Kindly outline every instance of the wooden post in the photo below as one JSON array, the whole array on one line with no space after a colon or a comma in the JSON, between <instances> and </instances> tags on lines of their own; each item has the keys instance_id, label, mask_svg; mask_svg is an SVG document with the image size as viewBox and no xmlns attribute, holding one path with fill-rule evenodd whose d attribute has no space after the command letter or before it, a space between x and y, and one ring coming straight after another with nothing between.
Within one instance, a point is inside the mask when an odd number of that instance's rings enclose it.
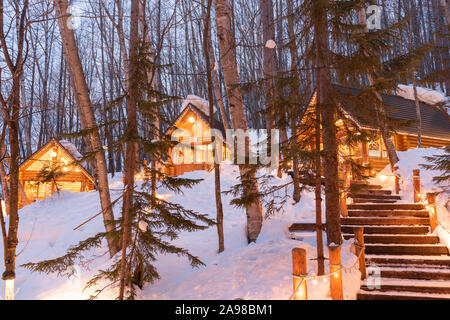
<instances>
[{"instance_id":1,"label":"wooden post","mask_svg":"<svg viewBox=\"0 0 450 320\"><path fill-rule=\"evenodd\" d=\"M307 253L305 249L299 248L292 249L293 273L293 287L294 293L293 300L307 300L307 283L306 279L302 278L307 274Z\"/></svg>"},{"instance_id":2,"label":"wooden post","mask_svg":"<svg viewBox=\"0 0 450 320\"><path fill-rule=\"evenodd\" d=\"M361 280L363 280L367 277L366 268L365 258L364 239L364 227L355 227L354 230L356 249L356 256L360 256L359 261L359 267L361 274Z\"/></svg>"},{"instance_id":3,"label":"wooden post","mask_svg":"<svg viewBox=\"0 0 450 320\"><path fill-rule=\"evenodd\" d=\"M346 217L348 216L347 203L347 195L351 185L351 178L352 176L351 165L349 161L344 162L344 180L343 189L340 195L341 211L341 216Z\"/></svg>"},{"instance_id":4,"label":"wooden post","mask_svg":"<svg viewBox=\"0 0 450 320\"><path fill-rule=\"evenodd\" d=\"M330 286L331 296L333 300L343 300L343 290L341 264L341 246L328 246L329 254L330 269L330 273L332 273L330 277Z\"/></svg>"},{"instance_id":5,"label":"wooden post","mask_svg":"<svg viewBox=\"0 0 450 320\"><path fill-rule=\"evenodd\" d=\"M398 195L400 192L400 179L398 171L399 167L395 166L397 167L394 167L395 183L395 193Z\"/></svg>"},{"instance_id":6,"label":"wooden post","mask_svg":"<svg viewBox=\"0 0 450 320\"><path fill-rule=\"evenodd\" d=\"M348 216L347 201L347 193L344 189L340 194L341 213L342 218L343 217L347 217Z\"/></svg>"},{"instance_id":7,"label":"wooden post","mask_svg":"<svg viewBox=\"0 0 450 320\"><path fill-rule=\"evenodd\" d=\"M413 176L414 194L414 203L416 203L420 202L421 196L420 191L421 193L420 184L420 171L419 169L415 169L414 171L413 169Z\"/></svg>"},{"instance_id":8,"label":"wooden post","mask_svg":"<svg viewBox=\"0 0 450 320\"><path fill-rule=\"evenodd\" d=\"M434 231L438 225L437 216L437 210L436 201L437 193L427 193L427 198L429 209L430 207L429 214L430 222L431 232L435 232Z\"/></svg>"}]
</instances>

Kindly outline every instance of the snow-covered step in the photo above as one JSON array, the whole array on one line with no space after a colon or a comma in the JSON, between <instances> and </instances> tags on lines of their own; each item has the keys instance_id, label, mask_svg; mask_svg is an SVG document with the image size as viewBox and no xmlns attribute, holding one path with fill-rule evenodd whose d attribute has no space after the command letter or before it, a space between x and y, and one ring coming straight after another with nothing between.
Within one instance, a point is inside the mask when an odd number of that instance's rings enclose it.
<instances>
[{"instance_id":1,"label":"snow-covered step","mask_svg":"<svg viewBox=\"0 0 450 320\"><path fill-rule=\"evenodd\" d=\"M369 199L373 199L392 200L401 200L401 197L396 195L385 194L381 194L363 193L350 193L349 192L348 197L352 198Z\"/></svg>"},{"instance_id":2,"label":"snow-covered step","mask_svg":"<svg viewBox=\"0 0 450 320\"><path fill-rule=\"evenodd\" d=\"M397 200L389 199L378 199L360 198L353 198L353 203L357 204L370 203L389 204L393 203L392 204L397 202Z\"/></svg>"},{"instance_id":3,"label":"snow-covered step","mask_svg":"<svg viewBox=\"0 0 450 320\"><path fill-rule=\"evenodd\" d=\"M356 190L360 189L361 190L382 190L383 186L379 185L368 184L364 182L352 182L351 185L351 189Z\"/></svg>"},{"instance_id":4,"label":"snow-covered step","mask_svg":"<svg viewBox=\"0 0 450 320\"><path fill-rule=\"evenodd\" d=\"M368 203L366 204L350 204L347 206L349 211L350 210L358 209L361 210L424 210L424 205L422 204L416 204L400 203L388 204Z\"/></svg>"},{"instance_id":5,"label":"snow-covered step","mask_svg":"<svg viewBox=\"0 0 450 320\"><path fill-rule=\"evenodd\" d=\"M422 280L398 279L380 278L379 287L373 288L373 281L364 280L360 289L371 292L376 291L382 292L391 291L428 293L443 294L450 294L450 282L441 280Z\"/></svg>"},{"instance_id":6,"label":"snow-covered step","mask_svg":"<svg viewBox=\"0 0 450 320\"><path fill-rule=\"evenodd\" d=\"M387 264L409 266L407 265L417 265L439 267L446 267L450 270L450 255L434 255L430 256L424 255L400 255L402 256L394 255L374 255L366 254L366 258L367 264L374 265L385 265Z\"/></svg>"},{"instance_id":7,"label":"snow-covered step","mask_svg":"<svg viewBox=\"0 0 450 320\"><path fill-rule=\"evenodd\" d=\"M450 280L450 270L446 269L436 268L416 267L418 268L404 267L391 267L388 266L384 267L379 267L381 274L381 278L406 279L433 280Z\"/></svg>"},{"instance_id":8,"label":"snow-covered step","mask_svg":"<svg viewBox=\"0 0 450 320\"><path fill-rule=\"evenodd\" d=\"M429 225L429 218L419 217L346 217L341 219L341 224L344 225L416 225L414 226L423 225Z\"/></svg>"},{"instance_id":9,"label":"snow-covered step","mask_svg":"<svg viewBox=\"0 0 450 320\"><path fill-rule=\"evenodd\" d=\"M415 217L428 217L429 215L428 211L424 210L348 210L348 216L351 217L394 217L398 216Z\"/></svg>"},{"instance_id":10,"label":"snow-covered step","mask_svg":"<svg viewBox=\"0 0 450 320\"><path fill-rule=\"evenodd\" d=\"M343 233L353 233L355 227L364 227L364 234L425 234L429 233L430 228L426 225L418 226L413 225L411 226L400 225L380 226L372 226L357 224L352 225L342 225L341 228Z\"/></svg>"},{"instance_id":11,"label":"snow-covered step","mask_svg":"<svg viewBox=\"0 0 450 320\"><path fill-rule=\"evenodd\" d=\"M434 235L410 235L388 234L364 234L364 240L366 244L376 243L391 244L439 244L439 237ZM355 236L352 234L344 234L344 238L347 239L353 238Z\"/></svg>"},{"instance_id":12,"label":"snow-covered step","mask_svg":"<svg viewBox=\"0 0 450 320\"><path fill-rule=\"evenodd\" d=\"M365 250L367 254L373 254L406 255L444 255L449 253L447 247L443 245L433 244L394 244L396 243L389 244L382 243L378 244L366 244Z\"/></svg>"},{"instance_id":13,"label":"snow-covered step","mask_svg":"<svg viewBox=\"0 0 450 320\"><path fill-rule=\"evenodd\" d=\"M386 292L360 290L357 297L358 300L446 300L450 299L450 294L423 293L419 292L385 291Z\"/></svg>"}]
</instances>

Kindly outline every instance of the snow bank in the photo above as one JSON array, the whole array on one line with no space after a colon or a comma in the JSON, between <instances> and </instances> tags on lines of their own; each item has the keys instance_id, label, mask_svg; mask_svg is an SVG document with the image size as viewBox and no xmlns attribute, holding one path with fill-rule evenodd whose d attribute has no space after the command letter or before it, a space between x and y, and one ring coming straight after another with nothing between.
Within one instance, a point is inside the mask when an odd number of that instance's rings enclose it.
<instances>
[{"instance_id":1,"label":"snow bank","mask_svg":"<svg viewBox=\"0 0 450 320\"><path fill-rule=\"evenodd\" d=\"M196 232L183 232L173 243L189 250L206 264L201 268L192 269L187 259L173 255L160 254L155 264L162 278L138 291L138 299L288 299L292 293L292 263L291 250L295 247L306 248L308 256L308 275L314 275L317 269L316 260L316 233L301 233L298 240L291 239L288 227L294 222L315 222L314 192L304 191L300 202L294 206L289 199L282 211L265 220L260 236L256 243L248 245L245 232L246 218L244 210L230 206L231 195L223 195L225 252L218 254L217 232L215 227ZM94 191L86 193L61 192L24 208L20 212L19 244L17 265L49 259L63 255L69 247L104 229L101 217L94 219L75 232L73 228L100 212L98 193ZM87 299L94 289L83 292L84 284L101 268L106 268L108 261L105 247L90 253L88 264L76 267L77 275L71 279L59 278L54 274L47 275L30 272L18 266L16 285L17 299ZM184 207L215 217L214 184L214 172L199 171L188 173L184 177L205 179L198 186L182 195L171 194L167 190L159 189L158 193L166 195L170 201L181 203ZM355 299L360 286L360 272L354 269L344 272L344 294L347 299ZM321 279L315 281L311 279L308 283L308 299L330 299L329 284ZM236 166L228 165L221 168L222 191L228 190L238 181L239 171ZM352 241L348 239L342 247L342 264L348 268L357 264L357 257L353 254ZM120 173L110 183L113 201L118 197L123 187ZM117 294L117 287L100 294L100 299L114 299ZM273 185L284 184L291 179L285 176L281 179L273 178ZM120 204L113 209L118 217L120 213Z\"/></svg>"},{"instance_id":2,"label":"snow bank","mask_svg":"<svg viewBox=\"0 0 450 320\"><path fill-rule=\"evenodd\" d=\"M417 92L419 100L428 104L433 105L440 103L448 103L449 99L444 93L434 90L426 88L421 87L417 87ZM397 95L409 100L415 100L414 94L414 90L412 85L399 85L397 91Z\"/></svg>"},{"instance_id":3,"label":"snow bank","mask_svg":"<svg viewBox=\"0 0 450 320\"><path fill-rule=\"evenodd\" d=\"M412 203L414 199L413 174L413 169L420 169L421 193L425 201L427 192L442 192L437 196L438 219L445 228L450 231L450 212L448 211L449 199L448 185L438 185L432 181L433 177L439 176L441 172L434 170L426 170L420 167L420 164L427 164L425 157L444 154L444 148L421 148L419 149L412 149L405 152L397 152L400 159L398 163L399 171L401 178L401 190L400 194L403 202ZM382 185L387 189L394 189L394 178L391 174L390 166L386 166L376 178L372 179L373 183ZM434 232L440 236L441 241L446 244L450 249L450 237L443 227L439 226ZM445 191L444 187L448 188Z\"/></svg>"}]
</instances>

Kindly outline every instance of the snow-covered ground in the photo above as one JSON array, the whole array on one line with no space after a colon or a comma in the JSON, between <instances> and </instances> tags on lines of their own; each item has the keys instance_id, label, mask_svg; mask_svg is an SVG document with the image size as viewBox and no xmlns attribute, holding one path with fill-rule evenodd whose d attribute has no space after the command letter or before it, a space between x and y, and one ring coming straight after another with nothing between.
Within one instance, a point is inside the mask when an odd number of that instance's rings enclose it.
<instances>
[{"instance_id":1,"label":"snow-covered ground","mask_svg":"<svg viewBox=\"0 0 450 320\"><path fill-rule=\"evenodd\" d=\"M261 234L256 243L248 245L245 234L245 211L229 206L230 196L223 196L224 213L225 253L217 254L217 234L215 226L203 231L181 234L175 244L188 249L206 264L202 267L193 270L186 259L173 255L160 255L156 263L161 279L144 287L138 294L138 299L288 299L292 293L292 265L291 250L295 247L307 248L308 256L308 273L312 275L316 273L316 253L314 233L299 234L300 240L291 240L288 229L292 222L315 222L314 193L305 191L299 204L293 206L289 200L283 211L265 220ZM74 228L100 211L97 191L86 193L61 192L47 199L23 208L20 212L19 242L17 262L16 299L87 299L95 289L83 290L84 284L101 268L109 264L105 248L91 252L89 263L76 268L78 275L70 279L58 277L54 274L49 275L33 273L19 266L28 262L36 262L61 256L71 246L103 229L102 218L98 217L74 232ZM198 186L182 195L168 194L170 200L182 204L187 208L215 216L214 185L214 173L200 172L186 173L186 177L205 179ZM329 299L329 279L310 279L308 283L308 299ZM360 283L360 272L355 269L344 272L344 293L346 299L355 299ZM238 180L237 167L225 165L222 169L222 190L228 190ZM342 251L343 266L353 266L356 262L351 240L345 242ZM111 179L112 199L118 198L122 186L121 175ZM104 299L114 299L117 295L117 288L105 291L99 298ZM275 179L274 183L284 183L291 180L288 176L281 179ZM120 205L115 207L115 215L120 215ZM5 291L1 287L0 294Z\"/></svg>"},{"instance_id":2,"label":"snow-covered ground","mask_svg":"<svg viewBox=\"0 0 450 320\"><path fill-rule=\"evenodd\" d=\"M397 152L400 159L398 165L399 169L399 173L401 177L401 189L400 193L403 202L412 203L414 199L413 172L414 169L420 169L421 193L424 202L426 199L426 192L440 192L437 198L437 209L439 222L443 225L436 228L435 233L439 235L441 242L445 243L450 249L450 235L446 230L450 231L450 214L449 210L450 200L449 187L448 183L440 185L433 182L433 178L442 174L438 171L432 170L426 170L421 168L420 164L426 164L427 160L424 157L444 154L444 148L423 148L419 149L412 149L405 152ZM393 189L394 185L394 178L391 173L390 167L388 166L375 178L371 180L375 184L381 184L387 189ZM446 193L444 187L446 187Z\"/></svg>"}]
</instances>

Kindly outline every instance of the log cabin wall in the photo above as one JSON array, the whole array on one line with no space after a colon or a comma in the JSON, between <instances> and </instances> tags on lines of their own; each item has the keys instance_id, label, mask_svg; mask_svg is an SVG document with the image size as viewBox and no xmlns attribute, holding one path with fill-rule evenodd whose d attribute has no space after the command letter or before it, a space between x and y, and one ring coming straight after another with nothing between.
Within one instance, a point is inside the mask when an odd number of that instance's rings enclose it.
<instances>
[{"instance_id":1,"label":"log cabin wall","mask_svg":"<svg viewBox=\"0 0 450 320\"><path fill-rule=\"evenodd\" d=\"M49 197L58 190L77 192L87 192L95 189L94 178L79 164L74 163L78 160L55 139L54 138L22 163L19 168L19 180L24 189L25 196L24 200L19 194L19 207L25 206L33 202L41 200ZM39 175L44 168L51 168L56 170L63 175L56 177L53 182L43 182Z\"/></svg>"},{"instance_id":2,"label":"log cabin wall","mask_svg":"<svg viewBox=\"0 0 450 320\"><path fill-rule=\"evenodd\" d=\"M184 149L183 152L187 154L178 154L174 160L172 157L172 150L169 150L169 157L168 164L163 172L170 176L178 176L188 172L197 171L211 171L214 166L207 160L213 159L212 144L212 140L211 135L207 134L210 129L208 116L194 106L191 105L186 108L175 122L171 129L167 130L167 134L172 135L187 144L191 144L191 149ZM227 147L225 142L222 143L223 149L222 159L227 160L231 160L231 155L230 151ZM218 123L215 124L222 133L223 138L225 139L223 127ZM194 144L197 144L200 152L194 153ZM188 163L179 163L182 157ZM177 129L185 131L175 131Z\"/></svg>"}]
</instances>

